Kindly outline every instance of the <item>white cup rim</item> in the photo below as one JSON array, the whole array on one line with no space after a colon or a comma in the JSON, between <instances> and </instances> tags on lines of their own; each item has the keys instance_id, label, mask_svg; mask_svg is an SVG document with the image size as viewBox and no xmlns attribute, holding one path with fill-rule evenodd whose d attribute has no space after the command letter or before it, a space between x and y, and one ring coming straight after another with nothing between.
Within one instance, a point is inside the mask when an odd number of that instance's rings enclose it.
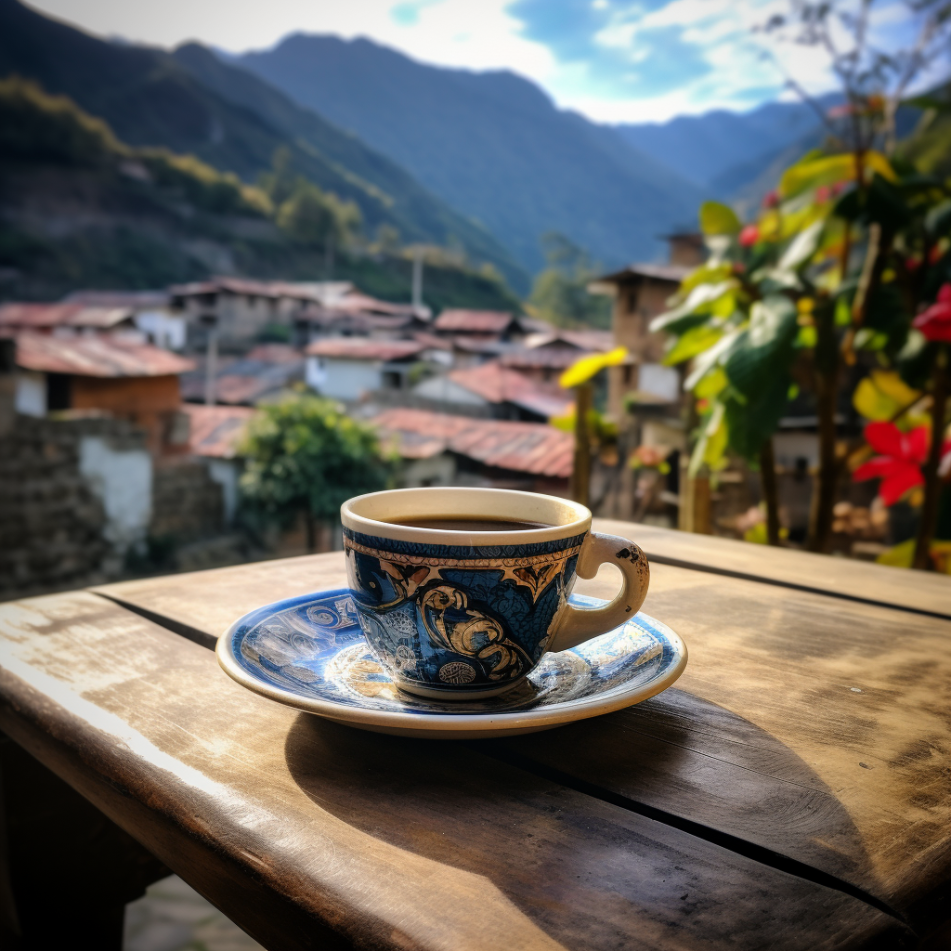
<instances>
[{"instance_id":1,"label":"white cup rim","mask_svg":"<svg viewBox=\"0 0 951 951\"><path fill-rule=\"evenodd\" d=\"M579 503L545 494L504 489L457 487L425 487L389 490L356 496L341 506L341 520L345 529L378 538L422 544L450 546L509 545L540 543L583 535L590 530L592 514L589 509ZM395 518L454 516L483 518L491 514L503 519L546 523L546 527L503 531L470 532L416 527L382 520L383 512Z\"/></svg>"}]
</instances>

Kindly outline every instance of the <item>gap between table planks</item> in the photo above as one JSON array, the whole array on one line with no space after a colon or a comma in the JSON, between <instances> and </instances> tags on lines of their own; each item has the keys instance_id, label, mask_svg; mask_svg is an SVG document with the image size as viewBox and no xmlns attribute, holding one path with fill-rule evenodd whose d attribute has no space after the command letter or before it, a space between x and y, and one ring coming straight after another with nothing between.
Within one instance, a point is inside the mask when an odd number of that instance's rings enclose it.
<instances>
[{"instance_id":1,"label":"gap between table planks","mask_svg":"<svg viewBox=\"0 0 951 951\"><path fill-rule=\"evenodd\" d=\"M942 923L951 880L950 775L951 624L939 619L808 592L656 564L644 610L671 625L687 642L691 660L677 687L640 706L546 734L488 743L500 755L565 782L595 784L604 795L663 812L816 869L896 909L925 935ZM235 617L273 599L346 584L341 553L109 586L97 590L210 646ZM615 587L609 575L585 584L585 592L609 598Z\"/></svg>"},{"instance_id":2,"label":"gap between table planks","mask_svg":"<svg viewBox=\"0 0 951 951\"><path fill-rule=\"evenodd\" d=\"M951 576L929 572L906 570L843 558L816 554L613 520L596 518L593 523L593 530L632 538L645 551L652 562L751 580L938 617L951 619Z\"/></svg>"},{"instance_id":3,"label":"gap between table planks","mask_svg":"<svg viewBox=\"0 0 951 951\"><path fill-rule=\"evenodd\" d=\"M247 692L220 673L211 652L91 592L77 592L0 606L0 728L103 811L264 945L276 949L347 947L444 949L675 948L889 949L908 945L912 935L898 920L855 898L753 861L695 836L487 756L470 747L361 733L286 708Z\"/></svg>"}]
</instances>

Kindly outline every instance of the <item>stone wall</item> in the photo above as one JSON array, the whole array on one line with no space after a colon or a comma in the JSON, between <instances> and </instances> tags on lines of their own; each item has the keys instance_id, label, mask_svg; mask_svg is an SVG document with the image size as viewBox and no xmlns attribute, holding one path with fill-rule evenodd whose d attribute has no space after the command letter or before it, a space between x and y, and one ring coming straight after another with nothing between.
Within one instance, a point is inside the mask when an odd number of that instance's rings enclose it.
<instances>
[{"instance_id":1,"label":"stone wall","mask_svg":"<svg viewBox=\"0 0 951 951\"><path fill-rule=\"evenodd\" d=\"M153 474L152 515L149 532L152 539L161 542L178 544L221 533L225 523L223 486L212 478L206 463L189 460L177 460L156 467Z\"/></svg>"},{"instance_id":2,"label":"stone wall","mask_svg":"<svg viewBox=\"0 0 951 951\"><path fill-rule=\"evenodd\" d=\"M0 600L37 591L77 587L104 581L120 573L124 564L123 553L107 535L109 520L102 494L82 470L83 442L91 440L107 444L112 452L146 457L143 434L126 422L110 419L51 420L16 415L0 434Z\"/></svg>"}]
</instances>

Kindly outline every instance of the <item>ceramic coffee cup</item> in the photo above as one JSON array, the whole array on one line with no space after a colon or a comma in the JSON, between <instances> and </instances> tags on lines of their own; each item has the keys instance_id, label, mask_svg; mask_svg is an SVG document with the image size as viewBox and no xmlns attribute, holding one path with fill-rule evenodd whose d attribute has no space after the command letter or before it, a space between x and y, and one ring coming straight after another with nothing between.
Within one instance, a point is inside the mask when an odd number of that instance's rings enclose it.
<instances>
[{"instance_id":1,"label":"ceramic coffee cup","mask_svg":"<svg viewBox=\"0 0 951 951\"><path fill-rule=\"evenodd\" d=\"M638 611L646 595L650 575L646 556L630 539L591 532L591 512L582 505L554 497L516 491L473 488L417 488L372 493L348 500L341 509L348 578L361 627L370 647L398 687L421 696L444 699L483 697L499 694L521 682L547 651L562 651L611 630ZM616 564L622 574L621 592L606 606L587 610L566 603L577 574L591 579L602 563ZM519 521L545 526L507 531L462 531L417 527L404 522L438 519Z\"/></svg>"}]
</instances>

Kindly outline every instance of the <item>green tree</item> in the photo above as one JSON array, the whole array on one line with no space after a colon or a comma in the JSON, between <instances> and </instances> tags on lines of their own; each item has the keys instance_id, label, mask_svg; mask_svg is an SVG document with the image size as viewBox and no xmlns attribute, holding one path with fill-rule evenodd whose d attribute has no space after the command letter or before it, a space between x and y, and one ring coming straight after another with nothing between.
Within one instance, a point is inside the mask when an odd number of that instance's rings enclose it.
<instances>
[{"instance_id":1,"label":"green tree","mask_svg":"<svg viewBox=\"0 0 951 951\"><path fill-rule=\"evenodd\" d=\"M602 328L610 328L610 304L607 298L590 294L587 289L588 284L596 275L598 268L584 251L558 232L550 232L543 235L541 242L549 267L539 274L535 281L529 302L530 308L537 316L557 326L590 326Z\"/></svg>"},{"instance_id":2,"label":"green tree","mask_svg":"<svg viewBox=\"0 0 951 951\"><path fill-rule=\"evenodd\" d=\"M287 525L300 513L304 514L309 550L314 550L317 523L334 523L342 502L353 496L386 488L391 469L373 429L345 415L335 402L301 392L264 407L251 423L239 453L246 458L246 468L240 483L242 495L252 511L277 524Z\"/></svg>"},{"instance_id":3,"label":"green tree","mask_svg":"<svg viewBox=\"0 0 951 951\"><path fill-rule=\"evenodd\" d=\"M327 193L303 179L299 179L290 197L280 205L277 215L277 224L293 241L307 245L325 245L329 242L338 246L345 245L359 232L362 220L358 207L352 202L343 202L331 193Z\"/></svg>"}]
</instances>

